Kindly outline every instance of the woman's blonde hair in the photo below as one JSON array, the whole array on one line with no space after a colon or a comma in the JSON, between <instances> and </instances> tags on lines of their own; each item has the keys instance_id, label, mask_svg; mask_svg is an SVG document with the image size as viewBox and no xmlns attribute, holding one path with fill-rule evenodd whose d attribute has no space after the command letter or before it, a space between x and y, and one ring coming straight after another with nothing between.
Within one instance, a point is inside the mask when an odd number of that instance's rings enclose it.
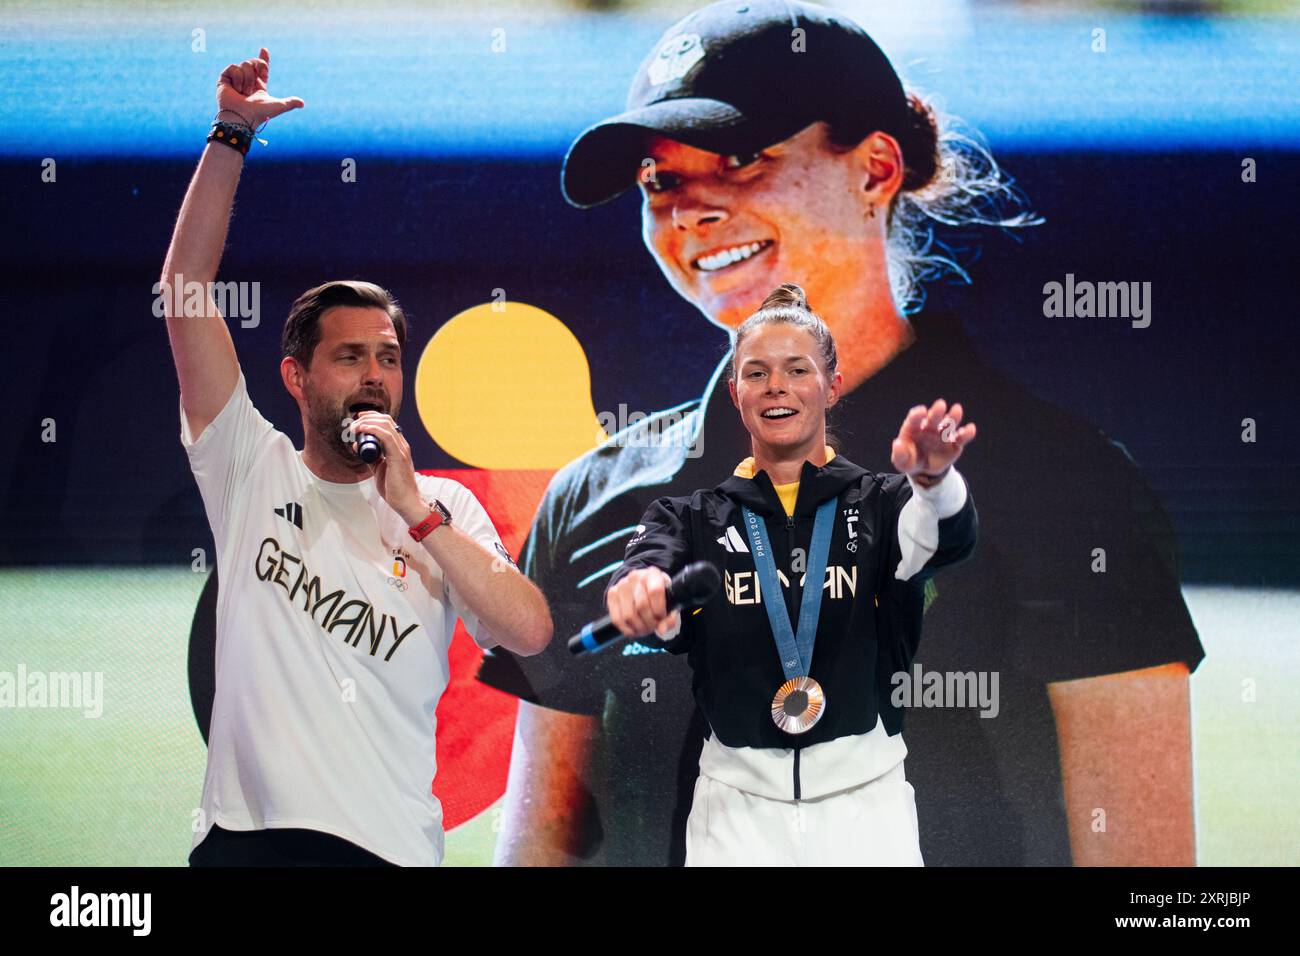
<instances>
[{"instance_id":1,"label":"woman's blonde hair","mask_svg":"<svg viewBox=\"0 0 1300 956\"><path fill-rule=\"evenodd\" d=\"M906 93L910 112L904 129L897 136L905 167L903 184L891 202L888 216L887 263L893 297L900 311L907 314L919 311L925 300L924 284L951 271L969 283L970 277L956 260L954 252L935 240L935 224L961 228L972 225L1017 228L1041 224L1043 219L1029 210L1027 201L973 129L967 129L959 119L942 113L915 91ZM839 143L845 148L857 143Z\"/></svg>"}]
</instances>

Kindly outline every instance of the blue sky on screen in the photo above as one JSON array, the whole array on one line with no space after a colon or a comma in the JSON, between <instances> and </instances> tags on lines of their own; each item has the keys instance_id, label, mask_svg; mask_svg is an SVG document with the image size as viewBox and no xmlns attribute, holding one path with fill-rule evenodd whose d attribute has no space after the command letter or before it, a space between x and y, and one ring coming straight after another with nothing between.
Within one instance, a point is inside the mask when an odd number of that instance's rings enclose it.
<instances>
[{"instance_id":1,"label":"blue sky on screen","mask_svg":"<svg viewBox=\"0 0 1300 956\"><path fill-rule=\"evenodd\" d=\"M73 150L82 155L192 156L194 140L214 114L214 82L224 64L256 54L259 44L272 50L272 92L304 97L308 110L267 127L268 156L339 155L341 148L391 155L556 157L583 127L620 109L634 68L672 18L648 15L555 13L543 17L511 10L467 19L408 8L382 12L333 9L305 20L279 5L211 11L200 16L179 6L152 12L130 3L71 18L49 8L7 15L1 24L0 155L43 156ZM1300 21L1290 19L1182 18L1126 15L1105 11L1056 17L938 2L951 16L901 20L878 4L858 13L912 85L938 96L942 108L972 123L996 147L1026 150L1203 148L1228 144L1300 148ZM190 50L194 27L205 30L206 53ZM1106 29L1106 52L1092 52L1093 29Z\"/></svg>"}]
</instances>

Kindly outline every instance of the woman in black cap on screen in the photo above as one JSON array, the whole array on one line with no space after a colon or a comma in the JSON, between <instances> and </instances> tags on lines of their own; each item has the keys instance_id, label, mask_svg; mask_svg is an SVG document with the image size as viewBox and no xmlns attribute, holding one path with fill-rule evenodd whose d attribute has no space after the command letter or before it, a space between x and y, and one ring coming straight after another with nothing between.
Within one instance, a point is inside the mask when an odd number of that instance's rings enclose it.
<instances>
[{"instance_id":1,"label":"woman in black cap on screen","mask_svg":"<svg viewBox=\"0 0 1300 956\"><path fill-rule=\"evenodd\" d=\"M986 430L973 452L981 480L981 556L926 587L926 672L1000 678L1000 707L911 707L909 776L919 784L926 863L969 865L1193 864L1188 671L1204 656L1178 585L1176 545L1169 519L1127 453L1090 423L1039 398L986 361L953 312L921 308L923 283L957 266L932 244L934 226L1017 226L1035 223L988 150L907 89L868 33L842 13L809 3L754 0L704 6L669 28L637 70L625 111L583 131L567 155L561 184L570 203L585 208L611 200L640 181L643 241L673 288L712 323L732 335L779 282L795 280L824 313L838 348L842 429L864 456L889 444L896 405L951 392L980 407ZM703 730L681 660L639 644L577 660L560 643L533 659L490 652L479 678L521 698L498 863L605 863L650 865L680 862ZM520 565L548 596L558 633L574 633L589 619L639 517L655 499L709 486L750 451L734 422L722 364L697 400L652 416L560 470L540 505ZM1102 805L1135 824L1122 832L1096 833L1086 809ZM1150 721L1140 736L1089 715L1136 711ZM1010 289L996 300L1000 314L1039 316ZM1091 550L1105 541L1113 572L1093 574Z\"/></svg>"},{"instance_id":2,"label":"woman in black cap on screen","mask_svg":"<svg viewBox=\"0 0 1300 956\"><path fill-rule=\"evenodd\" d=\"M958 404L913 407L893 443L892 462L901 474L872 474L826 445L826 415L843 386L834 339L794 284L779 287L738 330L728 388L754 452L721 485L686 496L658 498L647 510L605 595L611 621L627 636L659 635L671 651L689 655L696 700L709 725L687 829L686 865L922 865L915 802L902 765L907 751L889 701L890 675L909 668L919 633L900 624L919 619L926 577L969 556L975 545L978 524L973 500L953 464L976 431ZM672 574L701 559L722 568L723 590L692 613L669 609L665 589Z\"/></svg>"}]
</instances>

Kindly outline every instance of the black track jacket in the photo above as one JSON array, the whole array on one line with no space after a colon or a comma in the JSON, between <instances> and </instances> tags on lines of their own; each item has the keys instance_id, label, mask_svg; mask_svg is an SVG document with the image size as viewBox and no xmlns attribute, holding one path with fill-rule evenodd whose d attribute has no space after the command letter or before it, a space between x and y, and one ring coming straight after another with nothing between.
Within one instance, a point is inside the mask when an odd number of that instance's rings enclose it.
<instances>
[{"instance_id":1,"label":"black track jacket","mask_svg":"<svg viewBox=\"0 0 1300 956\"><path fill-rule=\"evenodd\" d=\"M753 479L734 476L715 488L680 497L661 497L652 503L626 547L624 561L609 587L637 568L657 567L672 575L693 561L708 560L722 572L723 588L700 609L683 612L681 631L661 646L689 656L695 698L722 752L741 756L728 781L747 790L782 799L807 799L870 780L902 759L903 709L890 704L892 674L909 671L920 638L925 580L941 568L962 561L974 551L978 521L972 496L955 467L931 489L922 489L901 475L869 472L839 455L821 467L804 462L793 516L787 516L767 473L759 470ZM785 681L744 526L742 505L765 519L791 623L797 630L803 578L817 507L830 496L838 499L810 674L826 692L824 717L808 732L794 736L779 729L770 717L771 699Z\"/></svg>"}]
</instances>

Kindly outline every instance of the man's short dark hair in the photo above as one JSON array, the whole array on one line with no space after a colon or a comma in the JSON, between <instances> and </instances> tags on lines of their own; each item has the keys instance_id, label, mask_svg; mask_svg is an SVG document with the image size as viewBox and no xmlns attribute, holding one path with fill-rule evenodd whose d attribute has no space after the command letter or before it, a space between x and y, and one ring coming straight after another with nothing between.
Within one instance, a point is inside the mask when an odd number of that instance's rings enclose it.
<instances>
[{"instance_id":1,"label":"man's short dark hair","mask_svg":"<svg viewBox=\"0 0 1300 956\"><path fill-rule=\"evenodd\" d=\"M397 301L388 291L372 283L356 280L335 280L324 283L301 294L292 305L282 335L282 357L292 356L306 368L321 337L320 317L328 309L335 306L372 307L383 309L390 316L401 350L405 350L407 334L407 321L404 313Z\"/></svg>"}]
</instances>

